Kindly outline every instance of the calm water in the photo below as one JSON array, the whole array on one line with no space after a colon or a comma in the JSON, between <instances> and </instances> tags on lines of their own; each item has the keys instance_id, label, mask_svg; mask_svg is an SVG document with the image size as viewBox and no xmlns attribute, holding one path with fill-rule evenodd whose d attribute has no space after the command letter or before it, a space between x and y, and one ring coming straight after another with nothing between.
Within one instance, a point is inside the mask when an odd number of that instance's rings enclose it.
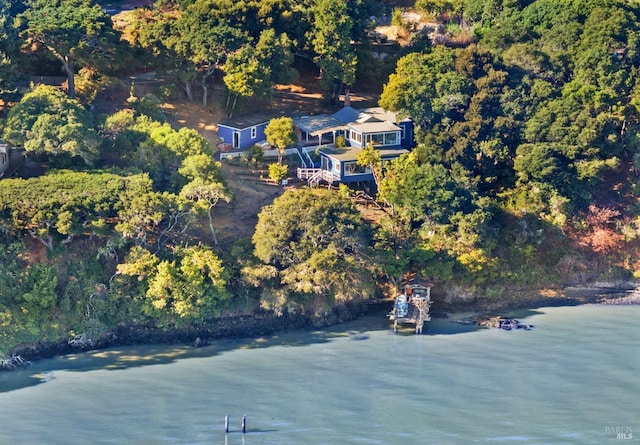
<instances>
[{"instance_id":1,"label":"calm water","mask_svg":"<svg viewBox=\"0 0 640 445\"><path fill-rule=\"evenodd\" d=\"M263 339L219 341L209 347L198 349L165 346L116 349L43 361L23 371L0 374L0 444L331 444L591 444L640 443L640 306L583 306L541 309L518 314L521 321L537 326L531 331L474 330L445 319L432 321L428 335L416 336L406 331L393 335L385 318L368 316L356 322L322 331L288 333ZM224 434L224 415L230 415L231 432ZM247 415L247 434L240 433L242 415ZM616 429L629 435L631 439L617 438Z\"/></svg>"}]
</instances>

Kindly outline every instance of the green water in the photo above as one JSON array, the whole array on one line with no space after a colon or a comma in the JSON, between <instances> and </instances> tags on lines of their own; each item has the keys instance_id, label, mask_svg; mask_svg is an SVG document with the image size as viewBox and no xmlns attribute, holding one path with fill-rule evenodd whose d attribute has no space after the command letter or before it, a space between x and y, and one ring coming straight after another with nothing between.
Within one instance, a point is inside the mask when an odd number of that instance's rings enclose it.
<instances>
[{"instance_id":1,"label":"green water","mask_svg":"<svg viewBox=\"0 0 640 445\"><path fill-rule=\"evenodd\" d=\"M405 330L394 336L385 318L369 316L352 323L321 331L293 332L263 339L218 341L206 348L147 346L95 352L42 361L23 371L0 374L0 444L442 444L509 443L526 444L595 444L640 442L640 306L583 306L541 309L518 314L521 321L536 325L532 331L505 331L464 327L447 318L434 320L427 335L416 336ZM231 432L224 434L224 415L229 415ZM247 433L241 433L241 416L247 415Z\"/></svg>"}]
</instances>

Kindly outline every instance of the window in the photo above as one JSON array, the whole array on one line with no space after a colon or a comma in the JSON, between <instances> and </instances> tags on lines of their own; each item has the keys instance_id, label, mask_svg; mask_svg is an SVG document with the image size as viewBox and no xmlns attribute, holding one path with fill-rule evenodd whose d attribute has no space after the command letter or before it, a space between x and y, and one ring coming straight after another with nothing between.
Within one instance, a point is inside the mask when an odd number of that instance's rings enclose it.
<instances>
[{"instance_id":1,"label":"window","mask_svg":"<svg viewBox=\"0 0 640 445\"><path fill-rule=\"evenodd\" d=\"M398 132L395 132L391 133L387 133L385 136L385 145L395 145L399 144L398 136Z\"/></svg>"},{"instance_id":2,"label":"window","mask_svg":"<svg viewBox=\"0 0 640 445\"><path fill-rule=\"evenodd\" d=\"M395 132L381 133L376 133L366 134L364 138L365 144L369 144L370 143L375 146L399 145L399 136L400 132L396 131Z\"/></svg>"},{"instance_id":3,"label":"window","mask_svg":"<svg viewBox=\"0 0 640 445\"><path fill-rule=\"evenodd\" d=\"M257 128L255 127L251 127L251 139L255 139L257 135Z\"/></svg>"},{"instance_id":4,"label":"window","mask_svg":"<svg viewBox=\"0 0 640 445\"><path fill-rule=\"evenodd\" d=\"M382 133L375 133L371 135L371 141L374 146L377 145L384 145L384 134Z\"/></svg>"},{"instance_id":5,"label":"window","mask_svg":"<svg viewBox=\"0 0 640 445\"><path fill-rule=\"evenodd\" d=\"M356 161L345 162L344 171L344 175L347 176L358 175L370 173L369 167L358 165Z\"/></svg>"}]
</instances>

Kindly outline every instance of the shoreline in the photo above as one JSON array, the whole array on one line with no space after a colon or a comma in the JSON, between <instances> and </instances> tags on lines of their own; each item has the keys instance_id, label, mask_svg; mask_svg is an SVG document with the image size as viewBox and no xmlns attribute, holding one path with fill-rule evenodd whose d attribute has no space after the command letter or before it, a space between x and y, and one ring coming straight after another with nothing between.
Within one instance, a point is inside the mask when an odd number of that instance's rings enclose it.
<instances>
[{"instance_id":1,"label":"shoreline","mask_svg":"<svg viewBox=\"0 0 640 445\"><path fill-rule=\"evenodd\" d=\"M378 300L371 302L349 303L335 307L330 311L318 316L303 314L263 314L243 315L213 319L204 326L179 328L160 328L148 325L135 325L121 324L94 340L64 338L56 342L37 342L17 347L4 359L6 366L0 366L0 372L24 367L35 361L71 354L120 346L128 346L140 344L181 344L196 347L207 346L210 341L228 338L253 338L288 331L313 328L320 329L352 321L370 312L384 311L379 307L393 304L392 300ZM565 288L562 292L524 293L515 298L497 300L478 299L468 302L449 303L435 300L431 308L431 315L435 318L447 318L451 315L460 313L497 316L505 312L546 307L559 307L591 304L606 305L640 305L640 286L634 284L623 287L609 286Z\"/></svg>"},{"instance_id":2,"label":"shoreline","mask_svg":"<svg viewBox=\"0 0 640 445\"><path fill-rule=\"evenodd\" d=\"M595 286L570 286L560 289L549 289L532 292L516 291L517 297L506 299L477 299L467 302L455 302L451 303L437 302L431 307L440 312L448 313L471 312L483 314L499 311L514 311L526 309L534 309L544 307L555 307L576 306L589 304L608 305L640 305L640 283L611 284L606 283Z\"/></svg>"}]
</instances>

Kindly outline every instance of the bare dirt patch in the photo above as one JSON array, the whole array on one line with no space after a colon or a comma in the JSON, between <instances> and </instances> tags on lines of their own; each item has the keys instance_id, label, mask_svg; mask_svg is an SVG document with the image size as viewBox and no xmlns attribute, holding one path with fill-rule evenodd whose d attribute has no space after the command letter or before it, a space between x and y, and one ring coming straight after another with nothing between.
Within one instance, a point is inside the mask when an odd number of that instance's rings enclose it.
<instances>
[{"instance_id":1,"label":"bare dirt patch","mask_svg":"<svg viewBox=\"0 0 640 445\"><path fill-rule=\"evenodd\" d=\"M257 215L265 205L271 204L273 200L281 195L285 189L281 186L269 182L260 178L261 172L240 166L232 166L223 162L223 171L228 187L234 196L230 203L220 202L214 210L214 225L218 233L219 242L223 247L228 247L239 239L252 237L258 220Z\"/></svg>"},{"instance_id":2,"label":"bare dirt patch","mask_svg":"<svg viewBox=\"0 0 640 445\"><path fill-rule=\"evenodd\" d=\"M204 137L215 146L220 141L217 135L217 123L223 118L223 114L218 107L205 107L199 102L192 102L182 99L176 99L170 102L164 103L162 107L166 115L168 120L174 128L180 128L185 127L195 129Z\"/></svg>"}]
</instances>

